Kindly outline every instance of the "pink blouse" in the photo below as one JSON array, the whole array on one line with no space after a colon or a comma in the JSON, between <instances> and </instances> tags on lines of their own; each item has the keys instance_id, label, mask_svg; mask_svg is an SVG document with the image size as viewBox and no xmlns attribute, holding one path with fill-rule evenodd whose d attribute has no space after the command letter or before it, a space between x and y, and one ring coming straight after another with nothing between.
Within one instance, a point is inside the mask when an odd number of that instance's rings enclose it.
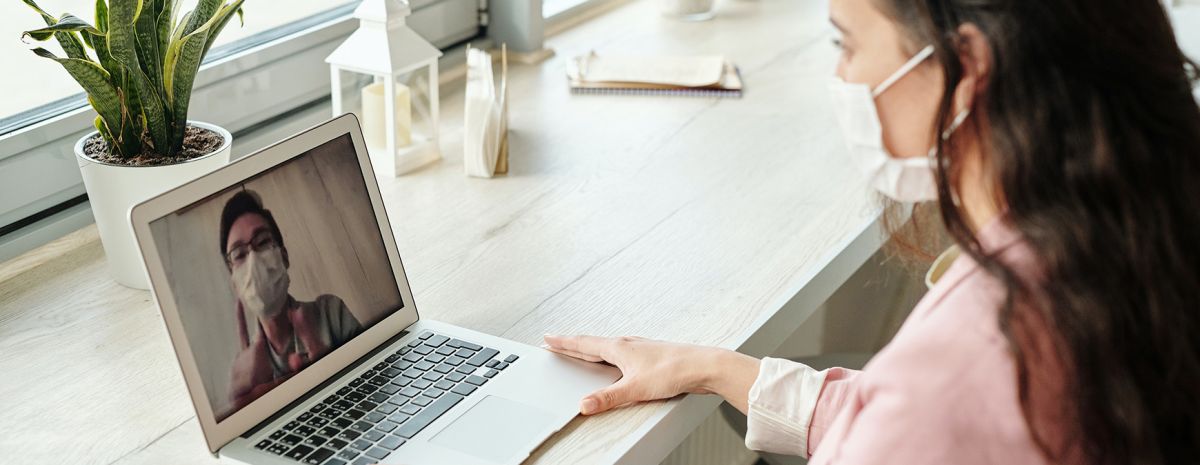
<instances>
[{"instance_id":1,"label":"pink blouse","mask_svg":"<svg viewBox=\"0 0 1200 465\"><path fill-rule=\"evenodd\" d=\"M836 368L819 372L797 362L765 357L749 396L747 446L753 449L793 455L812 456L811 464L1047 464L1029 432L1018 401L1015 365L1006 340L998 327L998 313L1005 295L1004 286L964 253L959 257L918 304L893 340L860 371ZM1033 273L1035 258L1016 230L997 219L978 232L983 250L995 254L1018 274Z\"/></svg>"}]
</instances>

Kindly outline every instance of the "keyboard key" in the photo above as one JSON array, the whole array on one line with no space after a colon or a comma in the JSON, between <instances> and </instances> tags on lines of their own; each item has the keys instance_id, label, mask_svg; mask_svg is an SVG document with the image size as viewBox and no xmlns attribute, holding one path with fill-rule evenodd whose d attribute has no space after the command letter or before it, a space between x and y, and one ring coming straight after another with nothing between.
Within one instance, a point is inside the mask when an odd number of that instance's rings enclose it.
<instances>
[{"instance_id":1,"label":"keyboard key","mask_svg":"<svg viewBox=\"0 0 1200 465\"><path fill-rule=\"evenodd\" d=\"M296 421L301 422L301 423L306 422L311 418L312 418L313 414L308 412L305 412L296 418Z\"/></svg>"},{"instance_id":2,"label":"keyboard key","mask_svg":"<svg viewBox=\"0 0 1200 465\"><path fill-rule=\"evenodd\" d=\"M368 400L377 404L385 402L390 398L390 395L382 392L377 392L368 397Z\"/></svg>"},{"instance_id":3,"label":"keyboard key","mask_svg":"<svg viewBox=\"0 0 1200 465\"><path fill-rule=\"evenodd\" d=\"M384 414L390 414L394 412L398 407L394 405L390 404L384 404L378 407L374 410Z\"/></svg>"},{"instance_id":4,"label":"keyboard key","mask_svg":"<svg viewBox=\"0 0 1200 465\"><path fill-rule=\"evenodd\" d=\"M411 367L412 362L405 360L401 360L393 363L392 367L399 370L405 370Z\"/></svg>"},{"instance_id":5,"label":"keyboard key","mask_svg":"<svg viewBox=\"0 0 1200 465\"><path fill-rule=\"evenodd\" d=\"M409 347L415 347L419 346L422 342L421 340L414 340L407 343L408 348Z\"/></svg>"},{"instance_id":6,"label":"keyboard key","mask_svg":"<svg viewBox=\"0 0 1200 465\"><path fill-rule=\"evenodd\" d=\"M351 402L357 403L362 400L367 396L359 392L350 392L344 397Z\"/></svg>"},{"instance_id":7,"label":"keyboard key","mask_svg":"<svg viewBox=\"0 0 1200 465\"><path fill-rule=\"evenodd\" d=\"M434 372L438 373L445 374L449 373L453 371L455 367L452 365L444 363L434 366Z\"/></svg>"},{"instance_id":8,"label":"keyboard key","mask_svg":"<svg viewBox=\"0 0 1200 465\"><path fill-rule=\"evenodd\" d=\"M336 458L328 460L323 464L326 465L345 465L348 463L344 461Z\"/></svg>"},{"instance_id":9,"label":"keyboard key","mask_svg":"<svg viewBox=\"0 0 1200 465\"><path fill-rule=\"evenodd\" d=\"M460 373L465 375L469 375L473 373L476 369L476 367L469 365L464 363L464 364L456 368L455 372Z\"/></svg>"},{"instance_id":10,"label":"keyboard key","mask_svg":"<svg viewBox=\"0 0 1200 465\"><path fill-rule=\"evenodd\" d=\"M277 440L283 437L286 433L285 431L281 430L277 430L270 435L269 439L276 440Z\"/></svg>"},{"instance_id":11,"label":"keyboard key","mask_svg":"<svg viewBox=\"0 0 1200 465\"><path fill-rule=\"evenodd\" d=\"M424 374L423 370L419 370L415 366L403 372L403 376L408 378L415 379L420 378L420 376Z\"/></svg>"},{"instance_id":12,"label":"keyboard key","mask_svg":"<svg viewBox=\"0 0 1200 465\"><path fill-rule=\"evenodd\" d=\"M378 407L377 403L370 400L366 400L359 403L356 408L365 412L369 412L374 410Z\"/></svg>"},{"instance_id":13,"label":"keyboard key","mask_svg":"<svg viewBox=\"0 0 1200 465\"><path fill-rule=\"evenodd\" d=\"M413 368L417 369L421 371L428 371L434 367L434 364L423 359L422 361L415 363Z\"/></svg>"},{"instance_id":14,"label":"keyboard key","mask_svg":"<svg viewBox=\"0 0 1200 465\"><path fill-rule=\"evenodd\" d=\"M464 396L470 395L472 393L478 388L470 384L464 383L454 386L451 391L452 392Z\"/></svg>"},{"instance_id":15,"label":"keyboard key","mask_svg":"<svg viewBox=\"0 0 1200 465\"><path fill-rule=\"evenodd\" d=\"M270 446L267 450L272 453L277 455L281 455L288 452L289 447L286 445L277 443Z\"/></svg>"},{"instance_id":16,"label":"keyboard key","mask_svg":"<svg viewBox=\"0 0 1200 465\"><path fill-rule=\"evenodd\" d=\"M402 373L402 370L389 366L389 367L381 371L380 375L389 378L394 378L398 376Z\"/></svg>"},{"instance_id":17,"label":"keyboard key","mask_svg":"<svg viewBox=\"0 0 1200 465\"><path fill-rule=\"evenodd\" d=\"M348 418L354 420L361 418L366 413L362 411L357 409L353 409L346 411L343 415L344 418Z\"/></svg>"},{"instance_id":18,"label":"keyboard key","mask_svg":"<svg viewBox=\"0 0 1200 465\"><path fill-rule=\"evenodd\" d=\"M372 384L364 384L355 389L355 392L360 393L363 395L369 395L377 390L380 385Z\"/></svg>"},{"instance_id":19,"label":"keyboard key","mask_svg":"<svg viewBox=\"0 0 1200 465\"><path fill-rule=\"evenodd\" d=\"M306 422L307 425L318 428L323 427L329 423L329 420L321 417L313 417Z\"/></svg>"},{"instance_id":20,"label":"keyboard key","mask_svg":"<svg viewBox=\"0 0 1200 465\"><path fill-rule=\"evenodd\" d=\"M411 352L404 355L402 359L411 363L416 363L422 359L422 355Z\"/></svg>"},{"instance_id":21,"label":"keyboard key","mask_svg":"<svg viewBox=\"0 0 1200 465\"><path fill-rule=\"evenodd\" d=\"M477 386L481 386L486 383L487 379L475 375L471 375L466 378L466 382Z\"/></svg>"},{"instance_id":22,"label":"keyboard key","mask_svg":"<svg viewBox=\"0 0 1200 465\"><path fill-rule=\"evenodd\" d=\"M409 414L407 414L400 412L393 414L388 417L388 421L394 423L401 424L408 420L412 416Z\"/></svg>"},{"instance_id":23,"label":"keyboard key","mask_svg":"<svg viewBox=\"0 0 1200 465\"><path fill-rule=\"evenodd\" d=\"M320 465L334 454L334 451L326 448L322 448L314 451L306 457L304 458L303 462L307 464L316 465Z\"/></svg>"},{"instance_id":24,"label":"keyboard key","mask_svg":"<svg viewBox=\"0 0 1200 465\"><path fill-rule=\"evenodd\" d=\"M465 359L468 359L475 355L476 351L464 348L461 348L455 352L454 355Z\"/></svg>"},{"instance_id":25,"label":"keyboard key","mask_svg":"<svg viewBox=\"0 0 1200 465\"><path fill-rule=\"evenodd\" d=\"M443 355L437 354L431 354L426 356L424 360L436 364L443 362L447 358Z\"/></svg>"},{"instance_id":26,"label":"keyboard key","mask_svg":"<svg viewBox=\"0 0 1200 465\"><path fill-rule=\"evenodd\" d=\"M470 358L466 363L475 367L482 366L486 362L498 354L497 350L490 348L486 348Z\"/></svg>"},{"instance_id":27,"label":"keyboard key","mask_svg":"<svg viewBox=\"0 0 1200 465\"><path fill-rule=\"evenodd\" d=\"M390 384L402 387L406 386L411 383L412 379L407 377L402 376L392 380Z\"/></svg>"},{"instance_id":28,"label":"keyboard key","mask_svg":"<svg viewBox=\"0 0 1200 465\"><path fill-rule=\"evenodd\" d=\"M461 395L449 393L431 404L415 416L405 423L396 431L396 435L406 439L411 439L426 427L463 399Z\"/></svg>"},{"instance_id":29,"label":"keyboard key","mask_svg":"<svg viewBox=\"0 0 1200 465\"><path fill-rule=\"evenodd\" d=\"M342 394L332 394L324 399L322 402L326 404L332 404L338 400L339 400L341 395L344 395ZM348 393L349 391L350 390L345 391Z\"/></svg>"},{"instance_id":30,"label":"keyboard key","mask_svg":"<svg viewBox=\"0 0 1200 465\"><path fill-rule=\"evenodd\" d=\"M389 435L378 443L378 446L390 450L394 450L402 445L407 441L399 437L393 435Z\"/></svg>"},{"instance_id":31,"label":"keyboard key","mask_svg":"<svg viewBox=\"0 0 1200 465\"><path fill-rule=\"evenodd\" d=\"M348 386L352 388L357 387L363 383L364 383L364 379L360 377L352 380L348 383Z\"/></svg>"},{"instance_id":32,"label":"keyboard key","mask_svg":"<svg viewBox=\"0 0 1200 465\"><path fill-rule=\"evenodd\" d=\"M417 347L413 348L413 352L417 353L421 355L427 355L433 352L435 348L425 345L422 345Z\"/></svg>"},{"instance_id":33,"label":"keyboard key","mask_svg":"<svg viewBox=\"0 0 1200 465\"><path fill-rule=\"evenodd\" d=\"M355 406L350 401L342 399L334 403L328 407L337 410L350 410L350 406L351 407Z\"/></svg>"},{"instance_id":34,"label":"keyboard key","mask_svg":"<svg viewBox=\"0 0 1200 465\"><path fill-rule=\"evenodd\" d=\"M491 378L495 376L495 375L499 373L496 369L488 369L486 373L485 372L483 376L487 378Z\"/></svg>"},{"instance_id":35,"label":"keyboard key","mask_svg":"<svg viewBox=\"0 0 1200 465\"><path fill-rule=\"evenodd\" d=\"M443 356L450 356L455 353L456 348L448 346L444 345L444 346L438 348L435 352L436 353Z\"/></svg>"},{"instance_id":36,"label":"keyboard key","mask_svg":"<svg viewBox=\"0 0 1200 465\"><path fill-rule=\"evenodd\" d=\"M310 406L309 412L316 413L318 413L322 411L328 407L328 404L323 403L319 403L315 405L311 407Z\"/></svg>"},{"instance_id":37,"label":"keyboard key","mask_svg":"<svg viewBox=\"0 0 1200 465\"><path fill-rule=\"evenodd\" d=\"M326 438L319 436L314 435L309 437L304 440L304 444L313 447L319 447L326 442Z\"/></svg>"},{"instance_id":38,"label":"keyboard key","mask_svg":"<svg viewBox=\"0 0 1200 465\"><path fill-rule=\"evenodd\" d=\"M504 362L499 362L494 368L497 370L503 370L509 366L509 364Z\"/></svg>"},{"instance_id":39,"label":"keyboard key","mask_svg":"<svg viewBox=\"0 0 1200 465\"><path fill-rule=\"evenodd\" d=\"M472 343L464 341L459 340L459 347L466 348L470 350L477 351L483 349L483 347L479 345Z\"/></svg>"},{"instance_id":40,"label":"keyboard key","mask_svg":"<svg viewBox=\"0 0 1200 465\"><path fill-rule=\"evenodd\" d=\"M400 425L397 424L390 421L384 421L376 425L375 429L386 433L392 431Z\"/></svg>"},{"instance_id":41,"label":"keyboard key","mask_svg":"<svg viewBox=\"0 0 1200 465\"><path fill-rule=\"evenodd\" d=\"M279 442L288 446L293 446L297 444L301 441L302 437L292 434L288 434L279 440Z\"/></svg>"},{"instance_id":42,"label":"keyboard key","mask_svg":"<svg viewBox=\"0 0 1200 465\"><path fill-rule=\"evenodd\" d=\"M421 408L414 404L410 403L405 405L400 408L400 412L410 415L414 415L421 411Z\"/></svg>"},{"instance_id":43,"label":"keyboard key","mask_svg":"<svg viewBox=\"0 0 1200 465\"><path fill-rule=\"evenodd\" d=\"M506 357L503 361L510 364L515 361L519 358L516 354L511 354Z\"/></svg>"},{"instance_id":44,"label":"keyboard key","mask_svg":"<svg viewBox=\"0 0 1200 465\"><path fill-rule=\"evenodd\" d=\"M320 435L327 437L335 437L342 430L338 428L327 427L323 427L319 432Z\"/></svg>"},{"instance_id":45,"label":"keyboard key","mask_svg":"<svg viewBox=\"0 0 1200 465\"><path fill-rule=\"evenodd\" d=\"M268 448L269 446L273 444L271 440L267 439L263 439L263 440L256 444L255 447L257 449L264 450Z\"/></svg>"},{"instance_id":46,"label":"keyboard key","mask_svg":"<svg viewBox=\"0 0 1200 465\"><path fill-rule=\"evenodd\" d=\"M331 426L339 429L343 429L349 426L352 422L352 420L345 418L339 418L331 421Z\"/></svg>"},{"instance_id":47,"label":"keyboard key","mask_svg":"<svg viewBox=\"0 0 1200 465\"><path fill-rule=\"evenodd\" d=\"M459 382L465 379L466 375L461 373L455 372L445 375L445 379L455 383Z\"/></svg>"},{"instance_id":48,"label":"keyboard key","mask_svg":"<svg viewBox=\"0 0 1200 465\"><path fill-rule=\"evenodd\" d=\"M446 392L445 391L436 387L431 387L425 391L423 395L428 397L435 398L439 397Z\"/></svg>"},{"instance_id":49,"label":"keyboard key","mask_svg":"<svg viewBox=\"0 0 1200 465\"><path fill-rule=\"evenodd\" d=\"M295 447L285 454L286 456L295 460L301 460L306 456L313 451L313 448L304 445L300 445Z\"/></svg>"},{"instance_id":50,"label":"keyboard key","mask_svg":"<svg viewBox=\"0 0 1200 465\"><path fill-rule=\"evenodd\" d=\"M286 431L290 431L294 429L299 426L301 424L295 421L290 421L281 428Z\"/></svg>"},{"instance_id":51,"label":"keyboard key","mask_svg":"<svg viewBox=\"0 0 1200 465\"><path fill-rule=\"evenodd\" d=\"M359 454L359 452L351 448L346 448L337 454L337 458L343 460L347 461L354 460Z\"/></svg>"},{"instance_id":52,"label":"keyboard key","mask_svg":"<svg viewBox=\"0 0 1200 465\"><path fill-rule=\"evenodd\" d=\"M348 429L348 430L343 431L337 435L337 439L345 441L353 441L357 439L361 434L360 432Z\"/></svg>"},{"instance_id":53,"label":"keyboard key","mask_svg":"<svg viewBox=\"0 0 1200 465\"><path fill-rule=\"evenodd\" d=\"M375 465L378 461L365 455L362 455L350 465Z\"/></svg>"},{"instance_id":54,"label":"keyboard key","mask_svg":"<svg viewBox=\"0 0 1200 465\"><path fill-rule=\"evenodd\" d=\"M316 429L312 427L304 425L300 425L292 432L303 437L310 435L316 431Z\"/></svg>"},{"instance_id":55,"label":"keyboard key","mask_svg":"<svg viewBox=\"0 0 1200 465\"><path fill-rule=\"evenodd\" d=\"M377 412L372 412L364 416L363 420L373 424L381 421L385 418L384 414Z\"/></svg>"},{"instance_id":56,"label":"keyboard key","mask_svg":"<svg viewBox=\"0 0 1200 465\"><path fill-rule=\"evenodd\" d=\"M445 343L446 346L454 348L460 348L463 341L456 339L451 339Z\"/></svg>"},{"instance_id":57,"label":"keyboard key","mask_svg":"<svg viewBox=\"0 0 1200 465\"><path fill-rule=\"evenodd\" d=\"M421 379L415 381L410 384L410 388L411 387L421 390L425 389L432 385L432 381Z\"/></svg>"},{"instance_id":58,"label":"keyboard key","mask_svg":"<svg viewBox=\"0 0 1200 465\"><path fill-rule=\"evenodd\" d=\"M373 370L377 372L382 370L388 367L389 363L390 362L378 362L373 368Z\"/></svg>"},{"instance_id":59,"label":"keyboard key","mask_svg":"<svg viewBox=\"0 0 1200 465\"><path fill-rule=\"evenodd\" d=\"M431 371L422 376L422 380L425 380L431 382L436 382L442 378L442 374L436 371Z\"/></svg>"},{"instance_id":60,"label":"keyboard key","mask_svg":"<svg viewBox=\"0 0 1200 465\"><path fill-rule=\"evenodd\" d=\"M425 344L432 346L437 347L442 345L450 339L446 336L440 335L434 335L434 336L426 340Z\"/></svg>"},{"instance_id":61,"label":"keyboard key","mask_svg":"<svg viewBox=\"0 0 1200 465\"><path fill-rule=\"evenodd\" d=\"M350 444L351 448L361 451L369 449L372 445L372 442L368 441L364 439L358 439Z\"/></svg>"},{"instance_id":62,"label":"keyboard key","mask_svg":"<svg viewBox=\"0 0 1200 465\"><path fill-rule=\"evenodd\" d=\"M411 403L421 407L424 407L432 403L434 400L433 398L422 395L414 399Z\"/></svg>"},{"instance_id":63,"label":"keyboard key","mask_svg":"<svg viewBox=\"0 0 1200 465\"><path fill-rule=\"evenodd\" d=\"M390 380L390 378L382 375L377 375L369 380L369 384L376 386L383 386L387 384Z\"/></svg>"},{"instance_id":64,"label":"keyboard key","mask_svg":"<svg viewBox=\"0 0 1200 465\"><path fill-rule=\"evenodd\" d=\"M335 439L330 439L326 442L325 446L330 449L339 450L345 447L349 443L343 440L334 438Z\"/></svg>"},{"instance_id":65,"label":"keyboard key","mask_svg":"<svg viewBox=\"0 0 1200 465\"><path fill-rule=\"evenodd\" d=\"M373 424L364 421L360 421L351 425L350 429L354 431L360 432L360 433L368 431L373 427Z\"/></svg>"},{"instance_id":66,"label":"keyboard key","mask_svg":"<svg viewBox=\"0 0 1200 465\"><path fill-rule=\"evenodd\" d=\"M380 460L386 457L390 452L389 450L379 447L374 447L365 453L366 455L375 459Z\"/></svg>"},{"instance_id":67,"label":"keyboard key","mask_svg":"<svg viewBox=\"0 0 1200 465\"><path fill-rule=\"evenodd\" d=\"M402 389L398 394L399 395L411 398L419 394L422 390L413 386L409 386Z\"/></svg>"},{"instance_id":68,"label":"keyboard key","mask_svg":"<svg viewBox=\"0 0 1200 465\"><path fill-rule=\"evenodd\" d=\"M433 386L439 389L444 391L449 390L454 386L454 383L448 380L443 380L438 382Z\"/></svg>"},{"instance_id":69,"label":"keyboard key","mask_svg":"<svg viewBox=\"0 0 1200 465\"><path fill-rule=\"evenodd\" d=\"M494 367L499 363L501 362L497 361L499 360L493 359L486 362L485 366L489 368L493 368Z\"/></svg>"},{"instance_id":70,"label":"keyboard key","mask_svg":"<svg viewBox=\"0 0 1200 465\"><path fill-rule=\"evenodd\" d=\"M372 442L376 442L383 438L385 435L384 433L376 430L372 430L365 433L362 437L367 440Z\"/></svg>"},{"instance_id":71,"label":"keyboard key","mask_svg":"<svg viewBox=\"0 0 1200 465\"><path fill-rule=\"evenodd\" d=\"M453 366L458 366L465 363L466 359L456 356L450 356L443 362Z\"/></svg>"},{"instance_id":72,"label":"keyboard key","mask_svg":"<svg viewBox=\"0 0 1200 465\"><path fill-rule=\"evenodd\" d=\"M396 354L393 354L388 356L385 360L386 363L390 364L395 362L400 359L400 355Z\"/></svg>"},{"instance_id":73,"label":"keyboard key","mask_svg":"<svg viewBox=\"0 0 1200 465\"><path fill-rule=\"evenodd\" d=\"M380 387L380 392L384 393L390 396L391 395L395 394L400 391L401 387L395 384L390 384L381 388ZM407 379L406 377L402 379Z\"/></svg>"},{"instance_id":74,"label":"keyboard key","mask_svg":"<svg viewBox=\"0 0 1200 465\"><path fill-rule=\"evenodd\" d=\"M422 340L426 340L433 336L434 336L434 334L430 332L426 331L427 332L424 332L418 336L418 339Z\"/></svg>"}]
</instances>

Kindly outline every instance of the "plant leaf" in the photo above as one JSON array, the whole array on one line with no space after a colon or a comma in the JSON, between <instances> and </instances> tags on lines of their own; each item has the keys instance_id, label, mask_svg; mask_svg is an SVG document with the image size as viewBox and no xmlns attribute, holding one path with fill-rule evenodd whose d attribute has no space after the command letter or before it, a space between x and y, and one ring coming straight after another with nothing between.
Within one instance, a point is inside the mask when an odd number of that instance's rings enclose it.
<instances>
[{"instance_id":1,"label":"plant leaf","mask_svg":"<svg viewBox=\"0 0 1200 465\"><path fill-rule=\"evenodd\" d=\"M121 100L117 90L113 85L109 73L92 61L70 58L61 58L42 48L32 50L36 55L56 61L65 68L70 75L76 80L88 95L89 101L108 127L119 127L122 118L121 107Z\"/></svg>"},{"instance_id":2,"label":"plant leaf","mask_svg":"<svg viewBox=\"0 0 1200 465\"><path fill-rule=\"evenodd\" d=\"M219 10L225 0L200 0L192 11L183 31L183 35L191 34L209 21Z\"/></svg>"},{"instance_id":3,"label":"plant leaf","mask_svg":"<svg viewBox=\"0 0 1200 465\"><path fill-rule=\"evenodd\" d=\"M233 16L229 10L236 8L235 11L240 21L244 26L243 10L241 6L242 1L238 1L225 6L216 16L220 16L221 18L208 35L204 49L203 55L207 55L209 50L220 33Z\"/></svg>"},{"instance_id":4,"label":"plant leaf","mask_svg":"<svg viewBox=\"0 0 1200 465\"><path fill-rule=\"evenodd\" d=\"M85 49L78 36L69 31L52 33L52 34L59 43L69 58L88 59ZM21 0L27 5L33 9L42 17L45 24L49 27L56 25L59 21L45 11L32 0ZM36 40L43 41L49 38L47 35L45 38Z\"/></svg>"},{"instance_id":5,"label":"plant leaf","mask_svg":"<svg viewBox=\"0 0 1200 465\"><path fill-rule=\"evenodd\" d=\"M44 28L24 32L22 37L29 37L39 41L44 41L58 33L83 31L89 33L99 34L100 31L85 21L75 16L68 13L61 16L61 18ZM47 20L49 22L54 20Z\"/></svg>"},{"instance_id":6,"label":"plant leaf","mask_svg":"<svg viewBox=\"0 0 1200 465\"><path fill-rule=\"evenodd\" d=\"M192 32L173 42L168 52L167 67L164 73L170 104L174 115L187 115L194 80L209 44L209 38L216 33L219 26L224 24L232 13L240 8L244 0L237 0L221 8L206 22ZM181 144L186 123L181 117L175 124L175 141Z\"/></svg>"},{"instance_id":7,"label":"plant leaf","mask_svg":"<svg viewBox=\"0 0 1200 465\"><path fill-rule=\"evenodd\" d=\"M176 153L169 148L173 146L165 102L155 90L150 78L144 73L139 59L135 34L136 22L144 5L141 0L135 1L117 1L110 5L108 12L109 17L108 38L109 50L114 60L124 68L128 84L132 85L130 91L135 92L141 104L141 110L148 125L146 129L155 148L161 155Z\"/></svg>"}]
</instances>

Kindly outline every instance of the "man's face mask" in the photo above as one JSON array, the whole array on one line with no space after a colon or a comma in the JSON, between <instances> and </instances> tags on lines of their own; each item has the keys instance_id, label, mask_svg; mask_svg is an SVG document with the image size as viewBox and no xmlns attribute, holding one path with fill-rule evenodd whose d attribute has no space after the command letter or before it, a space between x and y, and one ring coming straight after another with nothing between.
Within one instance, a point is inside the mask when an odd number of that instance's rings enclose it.
<instances>
[{"instance_id":1,"label":"man's face mask","mask_svg":"<svg viewBox=\"0 0 1200 465\"><path fill-rule=\"evenodd\" d=\"M260 319L269 319L279 314L286 306L290 279L282 255L280 246L273 245L264 249L249 252L244 261L232 268L232 278L234 286L244 309Z\"/></svg>"},{"instance_id":2,"label":"man's face mask","mask_svg":"<svg viewBox=\"0 0 1200 465\"><path fill-rule=\"evenodd\" d=\"M934 48L931 44L920 51L874 90L866 84L848 83L835 76L829 84L835 114L852 158L872 186L886 196L901 202L919 202L937 199L937 188L934 176L936 146L930 149L927 156L907 157L894 157L887 150L883 142L882 128L875 104L875 99L922 62L933 54ZM962 110L941 136L945 141L957 129L969 114L969 110Z\"/></svg>"}]
</instances>

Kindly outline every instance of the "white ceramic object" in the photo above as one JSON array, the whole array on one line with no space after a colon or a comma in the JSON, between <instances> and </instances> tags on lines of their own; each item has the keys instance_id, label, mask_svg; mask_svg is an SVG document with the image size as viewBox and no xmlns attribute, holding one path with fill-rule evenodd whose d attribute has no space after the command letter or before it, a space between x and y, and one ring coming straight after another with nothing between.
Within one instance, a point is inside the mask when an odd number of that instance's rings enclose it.
<instances>
[{"instance_id":1,"label":"white ceramic object","mask_svg":"<svg viewBox=\"0 0 1200 465\"><path fill-rule=\"evenodd\" d=\"M715 16L715 8L716 0L659 0L661 5L661 10L664 16L679 19L686 21L705 21L711 19Z\"/></svg>"},{"instance_id":2,"label":"white ceramic object","mask_svg":"<svg viewBox=\"0 0 1200 465\"><path fill-rule=\"evenodd\" d=\"M149 284L129 220L129 211L133 206L158 194L183 184L227 164L231 155L232 136L226 129L210 124L189 120L189 124L214 131L225 139L221 147L210 154L181 163L159 166L130 166L109 164L94 160L83 153L84 142L97 132L90 133L79 140L74 149L104 250L111 275L116 282L130 288L149 289Z\"/></svg>"}]
</instances>

